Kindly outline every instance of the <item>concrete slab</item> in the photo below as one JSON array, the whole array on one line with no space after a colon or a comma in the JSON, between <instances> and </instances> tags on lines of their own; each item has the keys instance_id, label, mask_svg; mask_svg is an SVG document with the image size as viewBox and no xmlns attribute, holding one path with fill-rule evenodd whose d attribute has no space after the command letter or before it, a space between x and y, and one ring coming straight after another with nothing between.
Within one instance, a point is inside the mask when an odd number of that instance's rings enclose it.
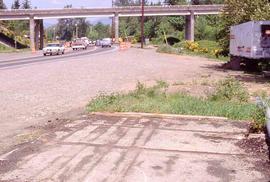
<instances>
[{"instance_id":1,"label":"concrete slab","mask_svg":"<svg viewBox=\"0 0 270 182\"><path fill-rule=\"evenodd\" d=\"M38 140L20 147L2 156L0 163L2 167L0 171L0 181L29 181L38 182L42 181L101 182L111 182L126 181L128 182L157 181L161 182L180 181L266 181L270 179L269 173L267 174L258 167L257 159L238 146L238 142L242 140L246 132L246 124L242 123L223 121L191 120L176 118L153 118L143 117L139 118L129 117L121 117L89 116L89 118L74 121L63 126L56 130L49 132Z\"/></svg>"}]
</instances>

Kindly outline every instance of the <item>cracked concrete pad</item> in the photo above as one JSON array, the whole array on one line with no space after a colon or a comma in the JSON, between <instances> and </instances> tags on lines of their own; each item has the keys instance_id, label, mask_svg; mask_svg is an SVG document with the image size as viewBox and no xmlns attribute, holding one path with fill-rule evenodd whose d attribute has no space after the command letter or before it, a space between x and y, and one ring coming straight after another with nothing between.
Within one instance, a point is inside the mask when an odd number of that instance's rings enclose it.
<instances>
[{"instance_id":1,"label":"cracked concrete pad","mask_svg":"<svg viewBox=\"0 0 270 182\"><path fill-rule=\"evenodd\" d=\"M0 157L0 164L2 168L0 171L0 181L30 181L37 182L44 181L99 182L117 182L121 181L128 182L156 181L160 182L189 181L266 181L270 179L269 175L259 169L257 157L248 153L238 146L237 142L243 139L247 129L245 123L222 121L189 120L177 118L150 118L144 117L140 118L126 117L89 116L89 119L77 120L52 131L39 140L20 147Z\"/></svg>"},{"instance_id":2,"label":"cracked concrete pad","mask_svg":"<svg viewBox=\"0 0 270 182\"><path fill-rule=\"evenodd\" d=\"M123 181L129 182L154 181L194 181L198 182L211 181L222 181L226 182L231 181L264 181L264 176L260 172L251 170L253 166L247 161L243 158L234 156L222 156L209 154L187 153L177 153L171 152L165 153L157 151L142 151L128 172L125 176Z\"/></svg>"}]
</instances>

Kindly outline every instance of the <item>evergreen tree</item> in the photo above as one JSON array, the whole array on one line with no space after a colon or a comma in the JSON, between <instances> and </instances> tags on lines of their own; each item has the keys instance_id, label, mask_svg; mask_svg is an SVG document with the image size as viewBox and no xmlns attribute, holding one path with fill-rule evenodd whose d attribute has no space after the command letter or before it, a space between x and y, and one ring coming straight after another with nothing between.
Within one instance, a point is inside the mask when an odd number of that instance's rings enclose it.
<instances>
[{"instance_id":1,"label":"evergreen tree","mask_svg":"<svg viewBox=\"0 0 270 182\"><path fill-rule=\"evenodd\" d=\"M190 4L195 5L210 4L221 4L225 1L223 0L165 0L164 2L171 5L181 5Z\"/></svg>"},{"instance_id":2,"label":"evergreen tree","mask_svg":"<svg viewBox=\"0 0 270 182\"><path fill-rule=\"evenodd\" d=\"M185 0L166 0L164 1L166 4L173 5L183 5L187 4L187 1Z\"/></svg>"},{"instance_id":3,"label":"evergreen tree","mask_svg":"<svg viewBox=\"0 0 270 182\"><path fill-rule=\"evenodd\" d=\"M14 1L11 8L14 9L19 9L20 7L20 1L18 0L14 0Z\"/></svg>"},{"instance_id":4,"label":"evergreen tree","mask_svg":"<svg viewBox=\"0 0 270 182\"><path fill-rule=\"evenodd\" d=\"M0 9L6 9L6 7L3 1L4 0L0 0Z\"/></svg>"},{"instance_id":5,"label":"evergreen tree","mask_svg":"<svg viewBox=\"0 0 270 182\"><path fill-rule=\"evenodd\" d=\"M141 0L114 0L113 5L118 6L133 6L140 5L141 4ZM145 0L145 3L146 5L149 4L147 0Z\"/></svg>"},{"instance_id":6,"label":"evergreen tree","mask_svg":"<svg viewBox=\"0 0 270 182\"><path fill-rule=\"evenodd\" d=\"M31 4L30 0L24 0L22 4L22 9L31 9Z\"/></svg>"}]
</instances>

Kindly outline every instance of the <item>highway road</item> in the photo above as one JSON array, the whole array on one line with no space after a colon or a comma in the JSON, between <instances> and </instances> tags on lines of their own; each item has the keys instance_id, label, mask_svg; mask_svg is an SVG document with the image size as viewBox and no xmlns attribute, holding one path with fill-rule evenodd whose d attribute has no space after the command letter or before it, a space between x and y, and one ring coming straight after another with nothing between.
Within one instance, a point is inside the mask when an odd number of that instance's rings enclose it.
<instances>
[{"instance_id":1,"label":"highway road","mask_svg":"<svg viewBox=\"0 0 270 182\"><path fill-rule=\"evenodd\" d=\"M3 69L10 69L10 68L26 66L32 64L60 61L70 61L70 59L75 57L99 54L105 52L111 52L116 50L118 48L114 47L110 48L103 49L105 48L95 47L91 47L87 49L89 50L71 51L70 50L63 55L61 55L43 56L42 51L38 51L35 53L31 53L33 54L25 53L22 58L21 56L23 55L16 55L11 56L11 59L9 54L2 55L0 58L0 70Z\"/></svg>"}]
</instances>

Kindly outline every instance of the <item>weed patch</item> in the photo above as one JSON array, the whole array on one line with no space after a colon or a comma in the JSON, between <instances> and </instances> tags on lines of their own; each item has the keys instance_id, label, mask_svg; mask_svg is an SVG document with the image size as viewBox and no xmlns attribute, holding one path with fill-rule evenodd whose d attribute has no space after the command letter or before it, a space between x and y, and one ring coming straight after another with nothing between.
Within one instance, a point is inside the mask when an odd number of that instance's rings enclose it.
<instances>
[{"instance_id":1,"label":"weed patch","mask_svg":"<svg viewBox=\"0 0 270 182\"><path fill-rule=\"evenodd\" d=\"M227 79L219 81L217 84L215 92L209 96L209 99L213 101L225 101L242 102L248 102L249 97L249 93L247 91L241 84L239 81L233 78L227 78Z\"/></svg>"},{"instance_id":2,"label":"weed patch","mask_svg":"<svg viewBox=\"0 0 270 182\"><path fill-rule=\"evenodd\" d=\"M181 53L181 49L180 48L176 48L168 45L160 45L157 50L157 52L161 53L176 54L180 54Z\"/></svg>"},{"instance_id":3,"label":"weed patch","mask_svg":"<svg viewBox=\"0 0 270 182\"><path fill-rule=\"evenodd\" d=\"M101 95L95 98L91 101L87 107L88 112L135 112L158 113L164 113L177 114L192 115L215 116L226 117L230 119L237 120L253 120L253 115L257 110L256 105L251 103L246 102L246 97L241 94L234 94L233 98L222 97L218 95L217 99L213 99L213 97L205 98L194 97L183 93L167 93L168 84L161 81L154 86L148 88L143 84L138 82L136 89L126 94L121 94ZM224 90L220 88L220 92ZM234 83L233 88L234 90Z\"/></svg>"}]
</instances>

